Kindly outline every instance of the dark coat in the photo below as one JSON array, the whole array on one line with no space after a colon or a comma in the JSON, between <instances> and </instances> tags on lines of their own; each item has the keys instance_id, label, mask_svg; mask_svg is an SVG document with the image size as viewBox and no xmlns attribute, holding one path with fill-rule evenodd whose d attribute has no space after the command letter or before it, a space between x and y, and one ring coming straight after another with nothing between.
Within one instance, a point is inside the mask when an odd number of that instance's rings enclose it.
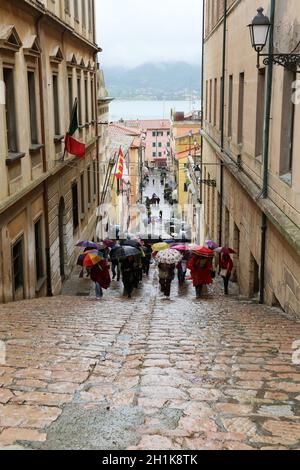
<instances>
[{"instance_id":1,"label":"dark coat","mask_svg":"<svg viewBox=\"0 0 300 470\"><path fill-rule=\"evenodd\" d=\"M99 283L102 288L107 289L109 288L111 281L108 264L106 260L102 260L96 265L92 268L90 272L92 281L95 282Z\"/></svg>"}]
</instances>

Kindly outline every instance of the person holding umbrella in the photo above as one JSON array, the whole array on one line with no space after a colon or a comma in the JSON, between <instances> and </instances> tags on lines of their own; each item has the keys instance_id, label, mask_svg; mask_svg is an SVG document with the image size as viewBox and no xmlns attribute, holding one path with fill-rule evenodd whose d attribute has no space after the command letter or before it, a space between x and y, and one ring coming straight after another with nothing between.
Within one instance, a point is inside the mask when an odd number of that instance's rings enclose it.
<instances>
[{"instance_id":1,"label":"person holding umbrella","mask_svg":"<svg viewBox=\"0 0 300 470\"><path fill-rule=\"evenodd\" d=\"M213 283L212 273L214 252L208 248L200 247L200 248L193 250L193 255L189 261L187 265L191 272L191 276L193 281L193 284L196 290L196 298L199 299L202 294L204 285L209 285Z\"/></svg>"},{"instance_id":2,"label":"person holding umbrella","mask_svg":"<svg viewBox=\"0 0 300 470\"><path fill-rule=\"evenodd\" d=\"M78 264L89 270L92 281L95 283L96 299L99 300L103 297L103 288L106 289L110 286L110 277L109 273L108 264L101 254L100 250L90 250L79 256L77 263Z\"/></svg>"},{"instance_id":3,"label":"person holding umbrella","mask_svg":"<svg viewBox=\"0 0 300 470\"><path fill-rule=\"evenodd\" d=\"M233 268L233 262L231 258L230 253L234 253L234 250L223 248L221 252L221 257L219 265L219 273L223 279L224 285L224 292L226 296L229 295L229 283L231 276Z\"/></svg>"},{"instance_id":4,"label":"person holding umbrella","mask_svg":"<svg viewBox=\"0 0 300 470\"><path fill-rule=\"evenodd\" d=\"M134 285L136 281L135 276L135 269L134 271L135 265L135 260L134 256L130 256L121 260L121 267L122 279L124 287L124 293L123 295L128 297L129 300L132 296L132 294L134 287Z\"/></svg>"},{"instance_id":5,"label":"person holding umbrella","mask_svg":"<svg viewBox=\"0 0 300 470\"><path fill-rule=\"evenodd\" d=\"M90 271L90 276L92 280L95 284L96 299L100 301L103 297L103 289L108 289L110 285L111 281L108 262L104 259L98 263L91 268Z\"/></svg>"},{"instance_id":6,"label":"person holding umbrella","mask_svg":"<svg viewBox=\"0 0 300 470\"><path fill-rule=\"evenodd\" d=\"M166 298L170 298L171 284L175 277L175 269L177 264L182 260L182 256L179 252L175 250L167 249L168 250L163 250L158 253L156 257L156 260L158 264L159 274L159 281L162 292Z\"/></svg>"},{"instance_id":7,"label":"person holding umbrella","mask_svg":"<svg viewBox=\"0 0 300 470\"><path fill-rule=\"evenodd\" d=\"M175 269L176 265L174 264L160 263L158 264L159 274L159 281L161 289L161 291L164 295L166 298L170 298L171 288L171 284L175 277Z\"/></svg>"},{"instance_id":8,"label":"person holding umbrella","mask_svg":"<svg viewBox=\"0 0 300 470\"><path fill-rule=\"evenodd\" d=\"M152 250L150 245L146 244L143 248L144 253L145 255L142 259L143 273L147 276L149 276L150 265L151 263Z\"/></svg>"}]
</instances>

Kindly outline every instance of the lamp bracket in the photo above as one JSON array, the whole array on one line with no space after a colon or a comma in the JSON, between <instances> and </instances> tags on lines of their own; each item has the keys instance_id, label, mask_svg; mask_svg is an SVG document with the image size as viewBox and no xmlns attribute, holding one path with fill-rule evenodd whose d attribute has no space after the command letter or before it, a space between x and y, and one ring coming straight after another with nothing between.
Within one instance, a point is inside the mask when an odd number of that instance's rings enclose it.
<instances>
[{"instance_id":1,"label":"lamp bracket","mask_svg":"<svg viewBox=\"0 0 300 470\"><path fill-rule=\"evenodd\" d=\"M216 188L217 184L216 180L207 179L203 179L199 181L202 184L207 185L207 186Z\"/></svg>"},{"instance_id":2,"label":"lamp bracket","mask_svg":"<svg viewBox=\"0 0 300 470\"><path fill-rule=\"evenodd\" d=\"M271 63L282 66L292 72L300 73L300 54L295 54L291 53L291 54L286 53L270 54L272 55L266 54L262 54L258 53L258 57L263 57L263 64L266 66L270 65Z\"/></svg>"}]
</instances>

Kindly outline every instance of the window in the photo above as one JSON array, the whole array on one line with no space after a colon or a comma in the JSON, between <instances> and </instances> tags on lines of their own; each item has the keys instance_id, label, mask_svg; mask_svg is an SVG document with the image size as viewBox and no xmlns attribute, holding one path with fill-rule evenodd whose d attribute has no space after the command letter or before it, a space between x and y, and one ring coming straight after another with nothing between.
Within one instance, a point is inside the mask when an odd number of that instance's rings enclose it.
<instances>
[{"instance_id":1,"label":"window","mask_svg":"<svg viewBox=\"0 0 300 470\"><path fill-rule=\"evenodd\" d=\"M16 153L18 149L17 146L17 138L16 115L15 104L14 81L14 74L13 69L4 68L3 71L4 80L5 88L5 107L6 119L7 133L7 137L8 153Z\"/></svg>"},{"instance_id":2,"label":"window","mask_svg":"<svg viewBox=\"0 0 300 470\"><path fill-rule=\"evenodd\" d=\"M219 113L219 130L221 133L223 122L223 115L224 103L221 102L221 100L223 89L223 77L220 77L220 87L219 94L220 98Z\"/></svg>"},{"instance_id":3,"label":"window","mask_svg":"<svg viewBox=\"0 0 300 470\"><path fill-rule=\"evenodd\" d=\"M91 204L91 169L90 165L87 169L88 186L88 204Z\"/></svg>"},{"instance_id":4,"label":"window","mask_svg":"<svg viewBox=\"0 0 300 470\"><path fill-rule=\"evenodd\" d=\"M237 137L238 141L237 144L242 144L243 142L244 119L244 95L245 81L245 77L244 73L240 73L239 82L239 88L238 109L238 133Z\"/></svg>"},{"instance_id":5,"label":"window","mask_svg":"<svg viewBox=\"0 0 300 470\"><path fill-rule=\"evenodd\" d=\"M59 136L60 134L60 122L59 103L58 83L58 77L57 75L53 75L53 93L54 113L54 125L55 135Z\"/></svg>"},{"instance_id":6,"label":"window","mask_svg":"<svg viewBox=\"0 0 300 470\"><path fill-rule=\"evenodd\" d=\"M234 222L234 249L236 253L237 256L239 256L240 252L240 231L237 225Z\"/></svg>"},{"instance_id":7,"label":"window","mask_svg":"<svg viewBox=\"0 0 300 470\"><path fill-rule=\"evenodd\" d=\"M36 280L38 281L42 278L44 277L43 254L43 250L42 231L42 223L40 218L35 224L34 227L35 237L35 241L36 263Z\"/></svg>"},{"instance_id":8,"label":"window","mask_svg":"<svg viewBox=\"0 0 300 470\"><path fill-rule=\"evenodd\" d=\"M214 82L214 116L213 120L214 122L214 126L216 126L217 122L217 79L215 79Z\"/></svg>"},{"instance_id":9,"label":"window","mask_svg":"<svg viewBox=\"0 0 300 470\"><path fill-rule=\"evenodd\" d=\"M280 175L282 176L291 174L293 166L294 140L295 114L295 106L293 98L294 89L293 86L296 79L296 73L285 69L284 71L283 90L282 113L281 145L280 154ZM286 182L290 182L290 180Z\"/></svg>"},{"instance_id":10,"label":"window","mask_svg":"<svg viewBox=\"0 0 300 470\"><path fill-rule=\"evenodd\" d=\"M73 83L72 76L69 76L68 79L68 91L69 105L69 109L70 119L71 121L73 106Z\"/></svg>"},{"instance_id":11,"label":"window","mask_svg":"<svg viewBox=\"0 0 300 470\"><path fill-rule=\"evenodd\" d=\"M70 0L65 0L65 12L68 14L70 14Z\"/></svg>"},{"instance_id":12,"label":"window","mask_svg":"<svg viewBox=\"0 0 300 470\"><path fill-rule=\"evenodd\" d=\"M158 143L158 147L162 148L160 147L162 147L162 143L160 142Z\"/></svg>"},{"instance_id":13,"label":"window","mask_svg":"<svg viewBox=\"0 0 300 470\"><path fill-rule=\"evenodd\" d=\"M78 116L79 126L82 126L82 108L81 91L81 79L79 78L77 78L77 90L78 108Z\"/></svg>"},{"instance_id":14,"label":"window","mask_svg":"<svg viewBox=\"0 0 300 470\"><path fill-rule=\"evenodd\" d=\"M170 136L170 131L167 131L167 136Z\"/></svg>"},{"instance_id":15,"label":"window","mask_svg":"<svg viewBox=\"0 0 300 470\"><path fill-rule=\"evenodd\" d=\"M84 80L85 96L85 122L86 124L89 123L89 109L88 102L89 104L88 97L88 80L86 79Z\"/></svg>"},{"instance_id":16,"label":"window","mask_svg":"<svg viewBox=\"0 0 300 470\"><path fill-rule=\"evenodd\" d=\"M89 32L92 32L93 22L93 15L92 0L88 0L88 6L89 22Z\"/></svg>"},{"instance_id":17,"label":"window","mask_svg":"<svg viewBox=\"0 0 300 470\"><path fill-rule=\"evenodd\" d=\"M160 157L162 157L162 152L159 152L158 155Z\"/></svg>"},{"instance_id":18,"label":"window","mask_svg":"<svg viewBox=\"0 0 300 470\"><path fill-rule=\"evenodd\" d=\"M83 28L86 28L86 0L82 0L82 22Z\"/></svg>"},{"instance_id":19,"label":"window","mask_svg":"<svg viewBox=\"0 0 300 470\"><path fill-rule=\"evenodd\" d=\"M153 152L152 156L153 154L153 157L156 157L156 152Z\"/></svg>"},{"instance_id":20,"label":"window","mask_svg":"<svg viewBox=\"0 0 300 470\"><path fill-rule=\"evenodd\" d=\"M207 122L208 120L208 90L209 86L208 83L209 83L207 79L206 83L205 96L205 118Z\"/></svg>"},{"instance_id":21,"label":"window","mask_svg":"<svg viewBox=\"0 0 300 470\"><path fill-rule=\"evenodd\" d=\"M265 81L266 75L264 67L258 71L258 77L257 96L256 119L256 133L255 152L255 156L258 157L262 155L263 151L263 140L264 122L265 100Z\"/></svg>"},{"instance_id":22,"label":"window","mask_svg":"<svg viewBox=\"0 0 300 470\"><path fill-rule=\"evenodd\" d=\"M229 86L228 105L228 137L232 137L232 119L233 101L233 75L230 75L229 78Z\"/></svg>"},{"instance_id":23,"label":"window","mask_svg":"<svg viewBox=\"0 0 300 470\"><path fill-rule=\"evenodd\" d=\"M83 215L85 212L85 200L84 183L84 173L82 173L80 177L80 181L81 197L81 214Z\"/></svg>"},{"instance_id":24,"label":"window","mask_svg":"<svg viewBox=\"0 0 300 470\"><path fill-rule=\"evenodd\" d=\"M154 141L152 144L152 147L156 147L156 143Z\"/></svg>"},{"instance_id":25,"label":"window","mask_svg":"<svg viewBox=\"0 0 300 470\"><path fill-rule=\"evenodd\" d=\"M170 142L167 142L167 147L170 147Z\"/></svg>"},{"instance_id":26,"label":"window","mask_svg":"<svg viewBox=\"0 0 300 470\"><path fill-rule=\"evenodd\" d=\"M93 161L93 193L95 197L97 193L97 186L96 169L96 161Z\"/></svg>"},{"instance_id":27,"label":"window","mask_svg":"<svg viewBox=\"0 0 300 470\"><path fill-rule=\"evenodd\" d=\"M212 123L212 80L210 80L209 83L209 122Z\"/></svg>"},{"instance_id":28,"label":"window","mask_svg":"<svg viewBox=\"0 0 300 470\"><path fill-rule=\"evenodd\" d=\"M20 239L13 245L12 250L12 268L13 282L13 286L14 294L19 289L23 287L24 285L23 261L23 237Z\"/></svg>"},{"instance_id":29,"label":"window","mask_svg":"<svg viewBox=\"0 0 300 470\"><path fill-rule=\"evenodd\" d=\"M224 228L224 242L225 240L224 246L229 246L229 239L230 221L230 215L229 211L227 207L225 207L225 211Z\"/></svg>"},{"instance_id":30,"label":"window","mask_svg":"<svg viewBox=\"0 0 300 470\"><path fill-rule=\"evenodd\" d=\"M156 132L154 132L156 131L152 132L152 136L155 137L156 137Z\"/></svg>"},{"instance_id":31,"label":"window","mask_svg":"<svg viewBox=\"0 0 300 470\"><path fill-rule=\"evenodd\" d=\"M94 99L95 101L94 85L94 82L95 81L91 80L91 107L92 117L92 121L95 121L95 103Z\"/></svg>"},{"instance_id":32,"label":"window","mask_svg":"<svg viewBox=\"0 0 300 470\"><path fill-rule=\"evenodd\" d=\"M76 20L80 19L79 18L79 9L78 0L74 0L74 15Z\"/></svg>"},{"instance_id":33,"label":"window","mask_svg":"<svg viewBox=\"0 0 300 470\"><path fill-rule=\"evenodd\" d=\"M74 183L72 186L72 205L73 225L73 231L75 232L79 225L78 208L78 188L77 183Z\"/></svg>"},{"instance_id":34,"label":"window","mask_svg":"<svg viewBox=\"0 0 300 470\"><path fill-rule=\"evenodd\" d=\"M28 75L28 84L29 98L30 120L31 142L33 144L38 144L38 140L37 119L36 98L35 79L35 74L36 73L29 71L27 75Z\"/></svg>"}]
</instances>

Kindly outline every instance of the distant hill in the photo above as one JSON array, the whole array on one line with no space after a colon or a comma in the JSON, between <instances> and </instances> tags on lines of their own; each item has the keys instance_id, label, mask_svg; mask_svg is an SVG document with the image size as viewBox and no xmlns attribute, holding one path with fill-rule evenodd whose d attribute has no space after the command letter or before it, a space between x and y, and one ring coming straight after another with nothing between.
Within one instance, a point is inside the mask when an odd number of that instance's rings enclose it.
<instances>
[{"instance_id":1,"label":"distant hill","mask_svg":"<svg viewBox=\"0 0 300 470\"><path fill-rule=\"evenodd\" d=\"M132 69L127 69L123 67L112 67L104 68L105 80L110 95L116 98L123 99L190 99L191 96L198 100L200 96L200 89L201 71L200 67L182 62L171 62L169 63L147 63Z\"/></svg>"}]
</instances>

